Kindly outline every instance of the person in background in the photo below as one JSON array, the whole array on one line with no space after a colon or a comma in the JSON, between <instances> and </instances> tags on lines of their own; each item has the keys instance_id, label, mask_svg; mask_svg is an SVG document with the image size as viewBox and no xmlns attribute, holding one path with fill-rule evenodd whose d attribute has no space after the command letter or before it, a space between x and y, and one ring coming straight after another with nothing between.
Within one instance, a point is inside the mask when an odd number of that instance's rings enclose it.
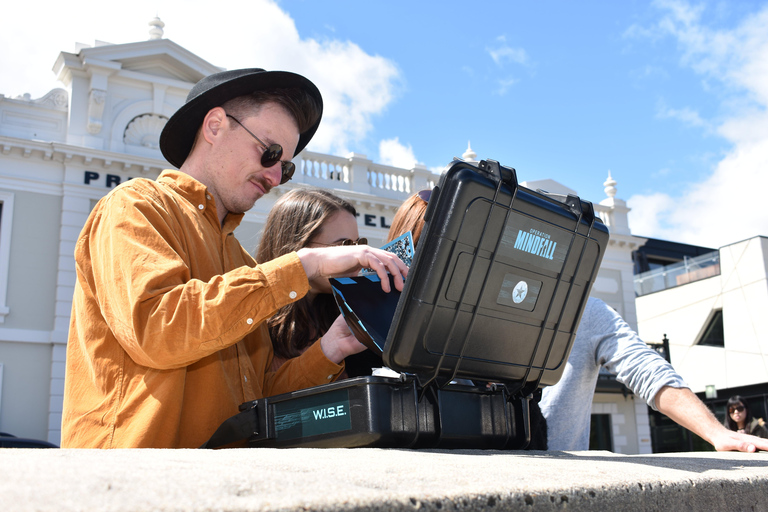
<instances>
[{"instance_id":1,"label":"person in background","mask_svg":"<svg viewBox=\"0 0 768 512\"><path fill-rule=\"evenodd\" d=\"M548 450L588 450L589 444L591 406L601 366L617 375L617 380L647 401L649 405L698 435L714 446L717 451L745 451L768 450L768 441L752 436L730 431L717 421L713 414L690 390L671 365L639 338L619 315L603 301L589 297L563 375L556 385L543 388L539 405L545 421L537 424L532 420L532 428L546 429L546 445ZM424 224L423 218L432 191L424 190L410 196L397 211L387 239L392 240L410 230L416 242L421 235Z\"/></svg>"},{"instance_id":2,"label":"person in background","mask_svg":"<svg viewBox=\"0 0 768 512\"><path fill-rule=\"evenodd\" d=\"M389 242L410 231L412 235L414 246L417 244L425 224L423 220L427 209L429 199L431 195L431 190L427 189L418 192L408 197L401 205L396 212L389 230L387 240Z\"/></svg>"},{"instance_id":3,"label":"person in background","mask_svg":"<svg viewBox=\"0 0 768 512\"><path fill-rule=\"evenodd\" d=\"M341 319L300 356L285 363L276 373L271 371L273 350L266 322L278 309L325 285L329 276L356 274L361 268L373 268L382 279L382 290L390 292L389 272L394 276L394 286L401 290L408 268L395 255L363 245L305 248L270 261L255 262L232 233L257 200L273 188L290 180L296 168L291 160L307 145L320 124L323 97L313 83L299 74L257 69L226 70L206 77L193 86L184 105L168 120L160 136L161 153L179 170L166 170L155 180L135 178L116 187L94 207L75 245L76 277L67 350L62 429L62 448L195 448L205 442L223 421L236 414L241 403L332 381L344 370L343 358L364 349Z\"/></svg>"},{"instance_id":4,"label":"person in background","mask_svg":"<svg viewBox=\"0 0 768 512\"><path fill-rule=\"evenodd\" d=\"M366 238L359 238L356 209L347 201L325 190L317 188L298 188L285 193L273 206L267 218L256 256L257 261L269 261L306 247L330 247L368 244ZM331 294L330 284L326 280L311 290L302 299L282 307L268 322L269 329L275 354L271 369L276 370L288 360L299 356L317 339L324 335L341 313ZM356 376L360 374L370 374L370 366L366 371L358 367L367 357L363 354L355 354L345 358L346 370L342 376Z\"/></svg>"},{"instance_id":5,"label":"person in background","mask_svg":"<svg viewBox=\"0 0 768 512\"><path fill-rule=\"evenodd\" d=\"M762 418L754 418L747 401L738 395L730 397L726 406L727 411L724 424L729 430L764 438L768 438L768 431Z\"/></svg>"}]
</instances>

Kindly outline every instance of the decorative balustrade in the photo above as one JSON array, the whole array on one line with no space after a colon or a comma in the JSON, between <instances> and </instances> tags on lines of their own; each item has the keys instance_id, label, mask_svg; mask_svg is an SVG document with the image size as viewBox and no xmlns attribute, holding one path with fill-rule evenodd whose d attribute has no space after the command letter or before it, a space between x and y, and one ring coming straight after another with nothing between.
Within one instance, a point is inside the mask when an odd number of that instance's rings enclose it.
<instances>
[{"instance_id":1,"label":"decorative balustrade","mask_svg":"<svg viewBox=\"0 0 768 512\"><path fill-rule=\"evenodd\" d=\"M594 210L596 215L610 230L610 226L611 218L610 219L611 208L597 203L593 203Z\"/></svg>"},{"instance_id":2,"label":"decorative balustrade","mask_svg":"<svg viewBox=\"0 0 768 512\"><path fill-rule=\"evenodd\" d=\"M302 156L301 160L297 166L298 174L313 180L325 180L337 182L349 183L349 159L325 154L304 152ZM327 185L332 188L340 188L337 183ZM294 180L300 177L295 175Z\"/></svg>"},{"instance_id":3,"label":"decorative balustrade","mask_svg":"<svg viewBox=\"0 0 768 512\"><path fill-rule=\"evenodd\" d=\"M416 191L436 186L439 176L422 165L417 165L411 169L406 169L375 163L363 155L353 153L346 157L341 157L319 153L304 151L295 160L298 169L292 180L317 186L360 193L370 194L375 196L403 200Z\"/></svg>"}]
</instances>

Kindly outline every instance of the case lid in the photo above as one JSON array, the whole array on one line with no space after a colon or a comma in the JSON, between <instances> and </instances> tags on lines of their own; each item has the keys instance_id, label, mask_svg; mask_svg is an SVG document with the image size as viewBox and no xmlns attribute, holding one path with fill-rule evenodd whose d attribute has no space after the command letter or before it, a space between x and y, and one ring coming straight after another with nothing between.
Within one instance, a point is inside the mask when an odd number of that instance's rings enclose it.
<instances>
[{"instance_id":1,"label":"case lid","mask_svg":"<svg viewBox=\"0 0 768 512\"><path fill-rule=\"evenodd\" d=\"M375 275L332 280L337 302L354 333L374 351L381 351L384 363L392 369L415 374L429 382L437 379L439 383L462 378L514 384L518 391L556 383L563 371L577 327L608 240L608 230L596 217L591 204L571 195L560 201L518 185L515 170L487 160L476 165L454 160L430 196L424 227L402 295L383 293Z\"/></svg>"}]
</instances>

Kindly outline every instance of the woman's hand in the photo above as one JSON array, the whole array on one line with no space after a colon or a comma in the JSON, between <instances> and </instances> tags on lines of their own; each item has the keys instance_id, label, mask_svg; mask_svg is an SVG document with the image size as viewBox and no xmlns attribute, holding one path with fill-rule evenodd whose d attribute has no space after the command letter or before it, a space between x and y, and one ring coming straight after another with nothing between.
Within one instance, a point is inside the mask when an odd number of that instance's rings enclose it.
<instances>
[{"instance_id":1,"label":"woman's hand","mask_svg":"<svg viewBox=\"0 0 768 512\"><path fill-rule=\"evenodd\" d=\"M336 364L340 364L347 356L361 352L366 349L354 336L348 328L342 315L339 315L322 338L320 341L323 352L328 359Z\"/></svg>"},{"instance_id":2,"label":"woman's hand","mask_svg":"<svg viewBox=\"0 0 768 512\"><path fill-rule=\"evenodd\" d=\"M313 290L323 287L323 281L331 277L341 277L354 276L363 268L369 268L375 271L381 280L382 290L387 293L391 291L388 273L394 277L394 283L397 290L402 291L408 271L408 267L395 254L365 245L356 245L321 248L302 248L297 252Z\"/></svg>"}]
</instances>

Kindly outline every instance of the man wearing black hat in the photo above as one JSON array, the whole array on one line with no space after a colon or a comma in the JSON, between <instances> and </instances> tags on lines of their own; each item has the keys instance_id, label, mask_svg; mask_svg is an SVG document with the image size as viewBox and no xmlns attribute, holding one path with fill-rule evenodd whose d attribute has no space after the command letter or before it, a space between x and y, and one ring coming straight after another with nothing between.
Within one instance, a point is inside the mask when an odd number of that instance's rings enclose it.
<instances>
[{"instance_id":1,"label":"man wearing black hat","mask_svg":"<svg viewBox=\"0 0 768 512\"><path fill-rule=\"evenodd\" d=\"M204 443L224 420L237 413L240 403L331 381L342 372L344 358L365 348L352 336L341 318L303 355L286 363L276 373L268 372L273 350L265 322L277 309L303 297L316 283L335 275L348 275L364 267L376 269L385 291L389 291L388 271L395 276L395 286L400 290L408 268L393 254L366 246L305 249L258 265L234 237L233 231L258 198L292 177L295 165L289 160L304 148L317 130L322 112L322 95L308 79L292 73L248 69L221 72L205 78L193 87L185 104L167 122L159 141L165 158L180 170L165 170L156 181L136 178L117 187L95 206L74 248L77 273L67 353L62 434L62 447L197 447Z\"/></svg>"}]
</instances>

